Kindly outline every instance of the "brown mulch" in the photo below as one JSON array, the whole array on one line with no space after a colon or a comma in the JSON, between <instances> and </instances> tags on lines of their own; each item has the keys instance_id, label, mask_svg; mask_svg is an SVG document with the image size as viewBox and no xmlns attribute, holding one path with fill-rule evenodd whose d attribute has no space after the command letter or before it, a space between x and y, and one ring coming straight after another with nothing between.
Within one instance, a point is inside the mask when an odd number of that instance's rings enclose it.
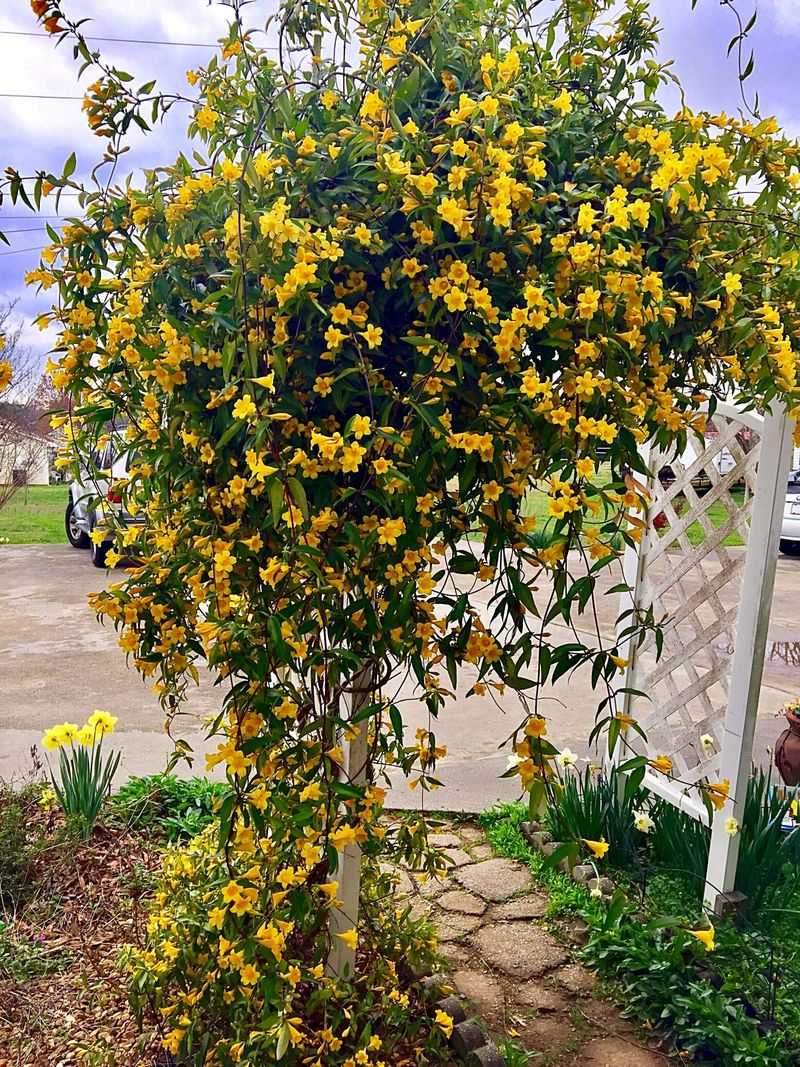
<instances>
[{"instance_id":1,"label":"brown mulch","mask_svg":"<svg viewBox=\"0 0 800 1067\"><path fill-rule=\"evenodd\" d=\"M14 915L4 914L5 937L38 945L39 954L48 960L53 972L15 981L0 970L0 1067L136 1067L152 1065L156 1046L151 1030L142 1034L129 1008L125 976L118 964L118 954L123 945L141 943L144 933L143 897L160 862L158 852L139 834L98 826L89 842L58 841L38 858L31 880L32 890Z\"/></svg>"}]
</instances>

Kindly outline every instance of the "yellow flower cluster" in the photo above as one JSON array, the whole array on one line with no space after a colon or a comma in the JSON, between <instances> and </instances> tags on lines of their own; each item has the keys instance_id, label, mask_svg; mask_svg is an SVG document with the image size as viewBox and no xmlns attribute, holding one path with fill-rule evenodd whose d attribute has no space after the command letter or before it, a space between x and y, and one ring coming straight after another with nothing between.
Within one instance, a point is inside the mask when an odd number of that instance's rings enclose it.
<instances>
[{"instance_id":1,"label":"yellow flower cluster","mask_svg":"<svg viewBox=\"0 0 800 1067\"><path fill-rule=\"evenodd\" d=\"M50 751L67 746L80 745L90 747L103 737L113 733L118 721L116 717L103 710L95 710L82 726L67 721L49 728L42 737L42 746Z\"/></svg>"}]
</instances>

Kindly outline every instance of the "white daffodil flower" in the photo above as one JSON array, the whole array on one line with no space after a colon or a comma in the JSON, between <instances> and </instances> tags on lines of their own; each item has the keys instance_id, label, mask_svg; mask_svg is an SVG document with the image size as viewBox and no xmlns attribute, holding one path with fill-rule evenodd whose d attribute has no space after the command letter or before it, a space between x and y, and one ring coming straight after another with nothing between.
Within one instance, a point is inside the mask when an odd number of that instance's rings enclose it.
<instances>
[{"instance_id":1,"label":"white daffodil flower","mask_svg":"<svg viewBox=\"0 0 800 1067\"><path fill-rule=\"evenodd\" d=\"M634 825L635 829L643 833L647 833L651 832L655 824L651 817L643 810L634 810Z\"/></svg>"}]
</instances>

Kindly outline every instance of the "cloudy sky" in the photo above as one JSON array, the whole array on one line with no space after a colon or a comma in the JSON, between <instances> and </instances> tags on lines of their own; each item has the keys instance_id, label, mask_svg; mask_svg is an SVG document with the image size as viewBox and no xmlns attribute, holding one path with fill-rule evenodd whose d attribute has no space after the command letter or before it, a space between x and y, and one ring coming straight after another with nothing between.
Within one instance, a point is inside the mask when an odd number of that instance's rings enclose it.
<instances>
[{"instance_id":1,"label":"cloudy sky","mask_svg":"<svg viewBox=\"0 0 800 1067\"><path fill-rule=\"evenodd\" d=\"M81 87L94 78L90 73L78 84L70 49L55 49L47 37L35 35L38 30L27 0L2 0L0 31L0 166L12 165L25 174L42 167L59 172L64 159L74 150L78 158L77 175L88 174L102 144L86 127L80 107ZM64 0L64 8L71 18L87 17L93 20L86 35L129 39L147 43L97 43L107 59L135 75L138 84L157 75L162 90L186 89L185 70L204 61L217 38L225 31L229 10L218 0L129 0ZM652 0L652 8L663 24L662 58L672 57L692 108L736 112L740 102L735 62L724 53L736 26L732 13L716 0L700 0L693 13L690 0ZM800 0L758 0L759 18L750 40L757 57L756 69L747 86L759 92L762 114L775 114L786 130L800 137L800 95L797 91L797 57L800 44ZM0 245L0 299L18 299L17 309L26 324L49 304L48 296L24 289L23 274L38 263L37 249L48 241L41 220L6 199L0 210L0 226L10 235L11 249ZM186 110L178 106L165 124L148 137L131 138L127 169L172 159L182 142ZM273 9L277 0L256 0L249 9L254 22L262 22ZM44 355L48 338L27 324L25 339ZM755 0L738 0L742 13L749 18ZM60 212L71 213L70 200L62 197ZM45 99L51 96L78 97L74 99ZM664 101L674 107L675 97Z\"/></svg>"}]
</instances>

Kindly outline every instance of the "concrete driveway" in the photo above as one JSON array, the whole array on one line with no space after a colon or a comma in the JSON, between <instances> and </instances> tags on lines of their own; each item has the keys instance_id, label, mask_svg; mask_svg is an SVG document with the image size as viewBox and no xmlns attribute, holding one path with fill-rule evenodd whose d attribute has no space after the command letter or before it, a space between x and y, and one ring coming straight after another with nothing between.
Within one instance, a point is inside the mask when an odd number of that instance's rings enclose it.
<instances>
[{"instance_id":1,"label":"concrete driveway","mask_svg":"<svg viewBox=\"0 0 800 1067\"><path fill-rule=\"evenodd\" d=\"M19 777L31 766L30 750L48 725L65 720L80 722L95 708L107 709L119 717L119 741L124 752L120 775L148 773L162 770L173 747L163 731L163 716L155 694L126 663L112 628L100 625L86 605L87 593L122 579L122 571L108 575L90 566L88 554L64 545L0 546L0 778ZM463 697L473 681L466 674L453 702L448 704L439 722L430 722L425 706L403 686L399 696L410 736L418 724L434 730L438 741L449 748L439 774L447 787L422 797L398 782L392 798L394 804L479 810L497 799L511 799L517 794L512 781L499 779L506 766L507 751L498 753L498 746L519 722L523 712L513 694L499 703L487 698ZM800 689L800 560L780 556L755 750L762 761L784 725L777 709ZM585 754L598 700L586 671L579 671L547 691L542 709L549 719L549 735L555 743ZM210 683L197 688L172 733L186 739L200 755L194 771L202 773L204 752L203 719L217 711L221 698ZM605 633L612 632L618 599L614 596L601 599L600 624Z\"/></svg>"}]
</instances>

